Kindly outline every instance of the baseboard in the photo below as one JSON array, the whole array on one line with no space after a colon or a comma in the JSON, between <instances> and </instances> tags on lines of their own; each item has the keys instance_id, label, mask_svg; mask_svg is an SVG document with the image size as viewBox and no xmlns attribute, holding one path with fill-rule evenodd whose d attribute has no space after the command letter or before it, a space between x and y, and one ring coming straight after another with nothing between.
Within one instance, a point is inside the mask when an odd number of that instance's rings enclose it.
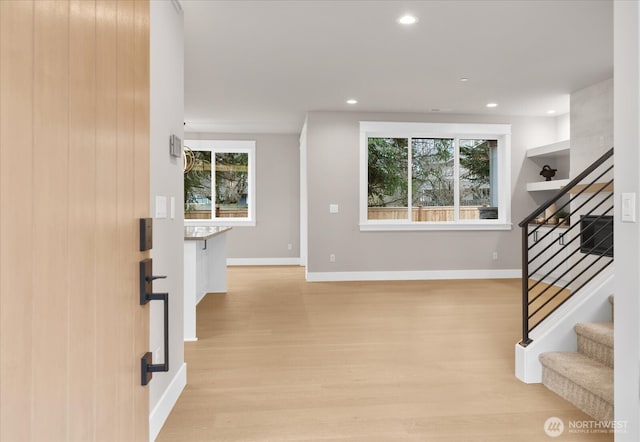
<instances>
[{"instance_id":1,"label":"baseboard","mask_svg":"<svg viewBox=\"0 0 640 442\"><path fill-rule=\"evenodd\" d=\"M501 279L520 278L522 274L520 269L497 269L495 270L451 270L429 271L388 271L374 272L370 271L362 272L307 272L307 281L312 282L345 281L412 280L460 279Z\"/></svg>"},{"instance_id":2,"label":"baseboard","mask_svg":"<svg viewBox=\"0 0 640 442\"><path fill-rule=\"evenodd\" d=\"M187 377L187 364L184 362L161 397L158 403L150 413L149 418L149 438L150 442L155 441L170 413L186 385Z\"/></svg>"},{"instance_id":3,"label":"baseboard","mask_svg":"<svg viewBox=\"0 0 640 442\"><path fill-rule=\"evenodd\" d=\"M227 265L230 266L296 266L300 265L300 257L288 257L286 258L227 258Z\"/></svg>"}]
</instances>

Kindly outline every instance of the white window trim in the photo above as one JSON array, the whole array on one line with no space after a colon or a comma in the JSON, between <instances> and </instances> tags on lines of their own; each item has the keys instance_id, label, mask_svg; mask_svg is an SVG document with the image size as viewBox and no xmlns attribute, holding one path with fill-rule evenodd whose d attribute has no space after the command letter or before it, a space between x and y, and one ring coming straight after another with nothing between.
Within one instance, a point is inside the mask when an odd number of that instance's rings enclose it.
<instances>
[{"instance_id":1,"label":"white window trim","mask_svg":"<svg viewBox=\"0 0 640 442\"><path fill-rule=\"evenodd\" d=\"M511 230L511 135L511 124L474 124L452 123L419 123L360 121L360 204L359 225L361 231L404 231L429 230ZM461 220L445 222L415 222L408 220L368 220L368 141L369 137L400 138L443 138L447 137L468 139L481 138L498 139L498 219L477 221Z\"/></svg>"},{"instance_id":2,"label":"white window trim","mask_svg":"<svg viewBox=\"0 0 640 442\"><path fill-rule=\"evenodd\" d=\"M256 226L256 172L255 168L256 144L255 140L185 140L184 144L193 150L204 151L209 151L213 154L218 153L248 153L248 168L249 172L248 183L248 218L226 218L194 220L188 219L184 220L185 226ZM215 200L211 203L215 206Z\"/></svg>"}]
</instances>

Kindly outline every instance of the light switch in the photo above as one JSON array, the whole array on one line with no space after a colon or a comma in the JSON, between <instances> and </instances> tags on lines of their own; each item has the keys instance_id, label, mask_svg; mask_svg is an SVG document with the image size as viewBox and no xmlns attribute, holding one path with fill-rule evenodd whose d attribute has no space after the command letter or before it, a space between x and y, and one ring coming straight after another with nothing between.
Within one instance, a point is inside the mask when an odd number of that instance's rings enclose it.
<instances>
[{"instance_id":1,"label":"light switch","mask_svg":"<svg viewBox=\"0 0 640 442\"><path fill-rule=\"evenodd\" d=\"M622 193L621 198L621 222L636 222L636 210L635 206L636 194L634 193Z\"/></svg>"},{"instance_id":2,"label":"light switch","mask_svg":"<svg viewBox=\"0 0 640 442\"><path fill-rule=\"evenodd\" d=\"M174 134L173 133L170 137L170 155L173 157L181 157L182 155L182 142L180 138Z\"/></svg>"},{"instance_id":3,"label":"light switch","mask_svg":"<svg viewBox=\"0 0 640 442\"><path fill-rule=\"evenodd\" d=\"M332 213L339 213L339 205L337 204L330 204L329 207L329 212Z\"/></svg>"},{"instance_id":4,"label":"light switch","mask_svg":"<svg viewBox=\"0 0 640 442\"><path fill-rule=\"evenodd\" d=\"M175 219L175 197L171 196L173 197L170 197L170 217L171 219Z\"/></svg>"},{"instance_id":5,"label":"light switch","mask_svg":"<svg viewBox=\"0 0 640 442\"><path fill-rule=\"evenodd\" d=\"M155 217L158 218L166 218L167 216L167 198L164 196L156 196L156 206Z\"/></svg>"}]
</instances>

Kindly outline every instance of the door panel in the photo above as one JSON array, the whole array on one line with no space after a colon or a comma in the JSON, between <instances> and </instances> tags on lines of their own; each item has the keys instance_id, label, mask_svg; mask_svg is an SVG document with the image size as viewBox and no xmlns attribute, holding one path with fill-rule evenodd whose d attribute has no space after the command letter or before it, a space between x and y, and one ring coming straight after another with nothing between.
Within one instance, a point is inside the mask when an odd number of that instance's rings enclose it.
<instances>
[{"instance_id":1,"label":"door panel","mask_svg":"<svg viewBox=\"0 0 640 442\"><path fill-rule=\"evenodd\" d=\"M138 218L149 216L149 13L147 1L72 0L48 1L0 0L0 440L148 441L148 390L140 385L139 359L148 349L148 307L138 305L137 263L149 255L138 251Z\"/></svg>"},{"instance_id":2,"label":"door panel","mask_svg":"<svg viewBox=\"0 0 640 442\"><path fill-rule=\"evenodd\" d=\"M12 2L0 1L0 441L22 441L31 440L32 354L32 315L33 279L30 275L35 243L33 236L33 208L30 200L24 197L33 193L33 174L31 166L33 159L33 4L29 2ZM19 294L19 299L15 299L15 294Z\"/></svg>"},{"instance_id":3,"label":"door panel","mask_svg":"<svg viewBox=\"0 0 640 442\"><path fill-rule=\"evenodd\" d=\"M69 153L68 196L69 200L68 221L69 259L68 273L69 289L68 293L69 335L68 345L70 353L68 370L69 374L68 399L70 408L76 410L73 424L69 424L69 441L79 441L94 440L95 433L96 347L96 296L86 296L96 293L96 258L97 254L95 233L96 215L96 132L84 129L95 126L96 116L96 77L95 73L96 51L96 33L95 22L84 19L95 15L95 3L76 0L69 4L69 60L83 60L79 63L69 63Z\"/></svg>"},{"instance_id":4,"label":"door panel","mask_svg":"<svg viewBox=\"0 0 640 442\"><path fill-rule=\"evenodd\" d=\"M133 71L130 67L133 60L133 22L126 23L133 18L133 2L118 2L117 13L118 31L116 37L116 71L118 91L129 91L129 94L117 94L117 163L118 177L117 186L118 209L117 213L119 262L128 263L121 270L118 280L120 284L116 293L119 309L122 313L115 318L115 332L118 337L118 342L128 343L119 347L118 357L119 367L119 384L127 383L129 374L137 360L130 358L135 345L133 316L134 310L125 309L128 303L132 301L129 295L136 287L137 256L130 254L130 247L135 243L135 229L131 228L134 221L133 198L134 190L133 181L134 177L133 154L134 150L133 137L134 126L133 87ZM120 424L117 440L133 440L134 410L134 400L133 389L122 389L120 393L117 420Z\"/></svg>"},{"instance_id":5,"label":"door panel","mask_svg":"<svg viewBox=\"0 0 640 442\"><path fill-rule=\"evenodd\" d=\"M134 6L134 52L133 57L135 61L134 70L134 155L133 159L134 171L134 217L138 219L150 216L149 202L150 198L150 83L150 52L149 27L150 7L148 2L138 2ZM149 335L149 306L137 308L134 313L134 332L136 351L143 349L141 356L148 350L150 340ZM149 394L139 395L134 396L135 422L149 422ZM149 440L148 426L134 425L134 440ZM140 388L138 379L134 379L134 387Z\"/></svg>"},{"instance_id":6,"label":"door panel","mask_svg":"<svg viewBox=\"0 0 640 442\"><path fill-rule=\"evenodd\" d=\"M33 279L32 328L32 396L32 440L64 440L67 436L67 428L66 403L67 374L69 370L67 342L69 331L68 302L69 281L68 274L69 247L68 214L69 199L67 186L69 137L68 101L69 89L68 79L69 71L68 3L37 0L34 4L33 131L33 194L24 197L33 207L33 226L34 250L31 275ZM46 370L38 371L36 364L46 362ZM20 180L17 173L15 180Z\"/></svg>"},{"instance_id":7,"label":"door panel","mask_svg":"<svg viewBox=\"0 0 640 442\"><path fill-rule=\"evenodd\" d=\"M118 429L116 416L118 397L117 378L112 374L117 372L118 362L118 349L117 340L113 339L114 319L118 316L119 308L116 301L116 294L119 289L117 280L113 273L115 264L118 260L118 249L112 245L117 244L117 149L116 138L117 116L116 39L117 26L116 3L109 1L96 1L96 13L101 19L96 21L96 100L99 104L96 109L96 164L100 165L96 170L96 249L101 251L96 256L96 277L101 283L96 286L96 310L105 313L96 317L96 346L102 350L96 354L96 377L99 381L96 387L96 396L102 399L96 403L96 440L107 442L117 440Z\"/></svg>"}]
</instances>

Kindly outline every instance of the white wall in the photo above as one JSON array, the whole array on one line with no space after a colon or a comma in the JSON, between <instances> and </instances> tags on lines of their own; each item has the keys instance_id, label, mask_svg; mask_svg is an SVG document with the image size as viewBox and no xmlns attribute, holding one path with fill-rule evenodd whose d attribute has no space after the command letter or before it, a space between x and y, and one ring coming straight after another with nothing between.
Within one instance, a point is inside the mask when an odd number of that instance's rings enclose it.
<instances>
[{"instance_id":1,"label":"white wall","mask_svg":"<svg viewBox=\"0 0 640 442\"><path fill-rule=\"evenodd\" d=\"M307 180L307 125L306 120L301 131L299 140L300 158L299 172L300 176L299 188L300 192L300 265L307 267L308 231L308 203Z\"/></svg>"},{"instance_id":2,"label":"white wall","mask_svg":"<svg viewBox=\"0 0 640 442\"><path fill-rule=\"evenodd\" d=\"M152 252L154 274L167 276L167 280L155 280L154 292L168 292L170 299L170 371L166 373L155 373L149 386L150 402L150 439L155 438L186 381L186 367L184 363L183 320L183 215L182 207L183 185L182 159L169 156L169 137L172 133L183 138L184 99L183 74L183 17L170 1L150 1L150 35L151 107L150 111L151 173L151 214L155 214L155 196L175 197L176 211L174 219L154 219L153 247ZM151 304L151 318L150 351L163 347L163 316L162 303L156 301Z\"/></svg>"},{"instance_id":3,"label":"white wall","mask_svg":"<svg viewBox=\"0 0 640 442\"><path fill-rule=\"evenodd\" d=\"M593 162L613 146L613 77L572 93L570 104L571 108L570 121L571 145L571 177L575 177Z\"/></svg>"},{"instance_id":4,"label":"white wall","mask_svg":"<svg viewBox=\"0 0 640 442\"><path fill-rule=\"evenodd\" d=\"M570 113L560 115L556 117L556 137L557 141L561 141L565 140L570 139Z\"/></svg>"},{"instance_id":5,"label":"white wall","mask_svg":"<svg viewBox=\"0 0 640 442\"><path fill-rule=\"evenodd\" d=\"M300 225L299 138L298 134L255 134L187 133L185 139L234 140L256 140L256 227L235 227L227 233L227 255L232 263L265 264L298 264L300 255ZM291 250L287 247L291 243Z\"/></svg>"},{"instance_id":6,"label":"white wall","mask_svg":"<svg viewBox=\"0 0 640 442\"><path fill-rule=\"evenodd\" d=\"M613 146L613 77L571 93L571 144L570 157L571 179L579 174ZM591 212L596 215L613 215L613 211L605 212L613 206L613 195L609 193L594 196L593 194L587 193L574 196L570 205L572 223L578 223L581 216L586 215ZM570 287L577 288L587 281L592 271L600 268L606 261L598 261L596 256L577 253L570 258L572 269L569 279L576 278ZM607 169L603 166L587 178L584 182L591 182ZM606 182L614 178L610 172L598 179L599 182ZM568 235L568 239L580 235L578 229L574 229ZM592 270L587 270L590 265ZM580 276L583 271L587 272Z\"/></svg>"},{"instance_id":7,"label":"white wall","mask_svg":"<svg viewBox=\"0 0 640 442\"><path fill-rule=\"evenodd\" d=\"M615 420L628 422L627 432L615 435L616 442L637 442L640 438L639 368L640 354L640 301L640 223L621 223L618 203L614 228L615 268L615 365L614 374ZM640 167L640 131L639 127L640 115L640 6L637 0L616 0L614 4L614 84L615 190L616 203L620 201L620 193L633 192L640 196L640 181L638 174Z\"/></svg>"},{"instance_id":8,"label":"white wall","mask_svg":"<svg viewBox=\"0 0 640 442\"><path fill-rule=\"evenodd\" d=\"M556 141L556 119L552 117L536 118L422 114L335 112L311 112L307 115L308 181L308 269L309 273L468 270L520 269L520 233L517 223L536 207L535 197L524 190L527 181L539 180L539 168L533 163L524 159L527 148ZM500 123L512 125L511 183L513 231L477 231L363 232L359 230L358 204L359 174L359 124L360 120L373 121L458 122L475 123ZM330 214L328 208L331 203L339 204L340 214ZM336 254L336 263L329 262L329 254ZM491 259L493 251L498 251L498 260Z\"/></svg>"}]
</instances>

